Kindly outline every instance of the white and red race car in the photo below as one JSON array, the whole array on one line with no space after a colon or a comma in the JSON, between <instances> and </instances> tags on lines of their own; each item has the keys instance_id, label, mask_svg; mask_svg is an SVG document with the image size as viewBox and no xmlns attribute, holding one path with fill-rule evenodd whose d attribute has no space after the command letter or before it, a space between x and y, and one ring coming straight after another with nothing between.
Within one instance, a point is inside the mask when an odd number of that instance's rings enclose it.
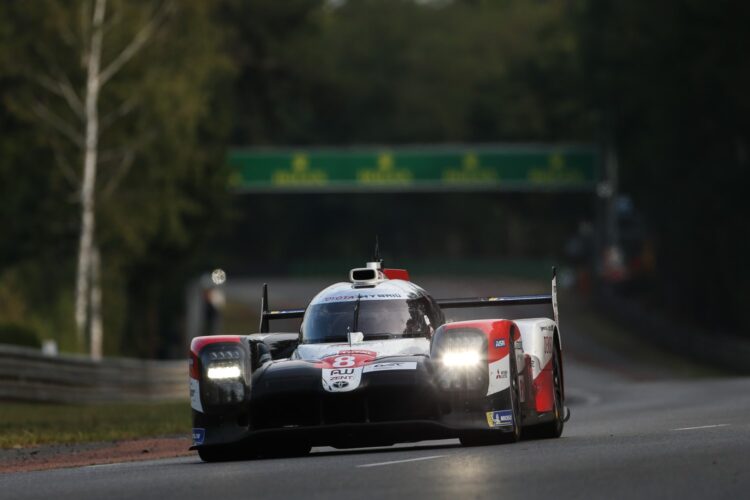
<instances>
[{"instance_id":1,"label":"white and red race car","mask_svg":"<svg viewBox=\"0 0 750 500\"><path fill-rule=\"evenodd\" d=\"M260 333L241 336L228 335L197 337L191 342L190 385L194 447L204 461L218 461L270 454L295 455L308 453L312 446L354 447L380 446L431 439L458 438L464 446L518 441L523 436L559 438L569 414L565 404L561 342L557 321L556 283L553 270L552 294L436 300L410 280L406 270L383 269L380 260L350 271L350 281L332 285L316 295L305 309L269 311L266 286L263 291ZM551 304L554 319L486 319L446 323L443 309ZM270 320L302 317L299 333L269 333Z\"/></svg>"}]
</instances>

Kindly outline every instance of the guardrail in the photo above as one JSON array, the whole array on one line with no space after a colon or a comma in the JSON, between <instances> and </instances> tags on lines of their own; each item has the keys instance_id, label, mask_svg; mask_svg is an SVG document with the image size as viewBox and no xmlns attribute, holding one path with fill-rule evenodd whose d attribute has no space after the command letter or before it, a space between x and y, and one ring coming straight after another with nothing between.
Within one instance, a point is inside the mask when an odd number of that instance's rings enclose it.
<instances>
[{"instance_id":1,"label":"guardrail","mask_svg":"<svg viewBox=\"0 0 750 500\"><path fill-rule=\"evenodd\" d=\"M606 314L616 320L630 324L634 329L642 332L644 341L650 342L664 349L731 372L746 374L750 372L750 340L728 335L720 331L707 331L686 323L667 318L653 311L647 311L635 301L617 296L614 292L604 289L594 296L595 305Z\"/></svg>"},{"instance_id":2,"label":"guardrail","mask_svg":"<svg viewBox=\"0 0 750 500\"><path fill-rule=\"evenodd\" d=\"M5 345L0 345L0 400L66 403L84 403L188 400L187 361L165 361L112 358L96 361L78 355L45 355L35 349Z\"/></svg>"}]
</instances>

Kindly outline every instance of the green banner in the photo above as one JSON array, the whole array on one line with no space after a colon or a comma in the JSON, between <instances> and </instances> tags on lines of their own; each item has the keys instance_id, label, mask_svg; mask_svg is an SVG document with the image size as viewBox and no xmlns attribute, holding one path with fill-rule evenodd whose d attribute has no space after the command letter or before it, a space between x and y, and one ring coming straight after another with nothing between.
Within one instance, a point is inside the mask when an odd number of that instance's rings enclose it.
<instances>
[{"instance_id":1,"label":"green banner","mask_svg":"<svg viewBox=\"0 0 750 500\"><path fill-rule=\"evenodd\" d=\"M278 150L244 149L230 150L229 163L232 170L232 188L238 191L256 192L265 191L412 191L468 191L487 190L510 191L561 190L594 190L598 176L599 151L591 147L575 146L547 147L488 146L482 147L456 146L452 147L345 149L301 149Z\"/></svg>"}]
</instances>

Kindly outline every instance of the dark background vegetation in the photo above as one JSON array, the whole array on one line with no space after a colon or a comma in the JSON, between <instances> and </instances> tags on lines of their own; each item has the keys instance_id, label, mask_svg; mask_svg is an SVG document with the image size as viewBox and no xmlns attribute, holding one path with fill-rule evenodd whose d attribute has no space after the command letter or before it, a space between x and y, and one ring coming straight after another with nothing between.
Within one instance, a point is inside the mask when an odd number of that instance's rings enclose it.
<instances>
[{"instance_id":1,"label":"dark background vegetation","mask_svg":"<svg viewBox=\"0 0 750 500\"><path fill-rule=\"evenodd\" d=\"M289 271L289 261L358 260L368 257L375 231L386 243L386 256L401 259L452 259L563 258L562 248L581 220L592 217L590 198L512 194L232 196L226 190L225 152L229 146L410 144L415 143L580 142L615 145L620 165L620 191L630 196L641 214L656 263L654 273L631 293L648 306L739 335L748 335L742 316L750 295L749 242L744 212L750 153L750 3L737 1L551 0L444 1L370 0L327 2L315 0L181 0L150 49L133 60L102 97L102 106L121 95L139 95L139 106L126 122L102 133L103 146L134 140L148 130L133 167L115 194L99 197L98 237L103 254L106 333L105 353L156 356L167 353L166 344L181 337L185 283L207 269L222 265L232 272ZM29 115L29 103L42 98L29 75L54 63L80 79L82 68L67 40L82 36L76 22L90 1L2 1L0 15L0 333L57 339L65 350L75 350L72 302L79 216L74 194L55 158L64 144ZM134 32L139 13L153 3L110 1L110 12L124 11L118 30ZM508 231L545 235L509 245ZM107 166L102 165L102 190L106 188Z\"/></svg>"}]
</instances>

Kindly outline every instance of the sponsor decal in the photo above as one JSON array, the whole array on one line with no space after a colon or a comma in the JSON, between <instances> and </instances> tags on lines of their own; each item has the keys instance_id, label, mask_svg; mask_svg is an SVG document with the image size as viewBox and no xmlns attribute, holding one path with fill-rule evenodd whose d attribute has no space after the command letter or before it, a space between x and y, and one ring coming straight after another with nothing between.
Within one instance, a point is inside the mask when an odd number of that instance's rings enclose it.
<instances>
[{"instance_id":1,"label":"sponsor decal","mask_svg":"<svg viewBox=\"0 0 750 500\"><path fill-rule=\"evenodd\" d=\"M343 355L342 356L338 356L334 358L331 362L331 366L335 368L341 368L352 367L356 364L356 360L355 356Z\"/></svg>"},{"instance_id":2,"label":"sponsor decal","mask_svg":"<svg viewBox=\"0 0 750 500\"><path fill-rule=\"evenodd\" d=\"M332 377L337 376L349 376L354 374L354 369L348 368L346 369L333 369L329 372Z\"/></svg>"},{"instance_id":3,"label":"sponsor decal","mask_svg":"<svg viewBox=\"0 0 750 500\"><path fill-rule=\"evenodd\" d=\"M348 392L356 389L361 384L362 367L344 367L340 368L322 369L322 384L324 389L328 392Z\"/></svg>"},{"instance_id":4,"label":"sponsor decal","mask_svg":"<svg viewBox=\"0 0 750 500\"><path fill-rule=\"evenodd\" d=\"M547 331L552 332L554 329L555 328L551 325L547 325L545 326L540 326L540 330L543 332Z\"/></svg>"},{"instance_id":5,"label":"sponsor decal","mask_svg":"<svg viewBox=\"0 0 750 500\"><path fill-rule=\"evenodd\" d=\"M363 293L358 295L348 294L327 296L316 302L317 303L324 303L347 302L356 301L357 299L362 300L391 300L406 299L406 296L398 292L385 292L381 293Z\"/></svg>"},{"instance_id":6,"label":"sponsor decal","mask_svg":"<svg viewBox=\"0 0 750 500\"><path fill-rule=\"evenodd\" d=\"M193 428L192 431L192 437L194 445L201 445L204 443L205 439L205 429L203 428Z\"/></svg>"},{"instance_id":7,"label":"sponsor decal","mask_svg":"<svg viewBox=\"0 0 750 500\"><path fill-rule=\"evenodd\" d=\"M486 416L489 427L493 428L509 426L513 426L513 414L512 410L500 410L498 411L487 412Z\"/></svg>"},{"instance_id":8,"label":"sponsor decal","mask_svg":"<svg viewBox=\"0 0 750 500\"><path fill-rule=\"evenodd\" d=\"M375 357L377 356L377 352L368 350L341 350L336 354L343 355L359 355L364 356Z\"/></svg>"},{"instance_id":9,"label":"sponsor decal","mask_svg":"<svg viewBox=\"0 0 750 500\"><path fill-rule=\"evenodd\" d=\"M506 346L506 342L505 339L497 339L496 341L495 339L494 347L497 348L502 348Z\"/></svg>"},{"instance_id":10,"label":"sponsor decal","mask_svg":"<svg viewBox=\"0 0 750 500\"><path fill-rule=\"evenodd\" d=\"M365 373L383 371L408 370L417 370L417 362L382 362L380 363L373 363L364 367L363 372Z\"/></svg>"},{"instance_id":11,"label":"sponsor decal","mask_svg":"<svg viewBox=\"0 0 750 500\"><path fill-rule=\"evenodd\" d=\"M547 354L551 354L553 351L553 339L550 335L549 337L544 337L544 353Z\"/></svg>"},{"instance_id":12,"label":"sponsor decal","mask_svg":"<svg viewBox=\"0 0 750 500\"><path fill-rule=\"evenodd\" d=\"M506 355L500 359L492 362L488 364L488 380L487 395L495 394L510 387L510 356Z\"/></svg>"}]
</instances>

